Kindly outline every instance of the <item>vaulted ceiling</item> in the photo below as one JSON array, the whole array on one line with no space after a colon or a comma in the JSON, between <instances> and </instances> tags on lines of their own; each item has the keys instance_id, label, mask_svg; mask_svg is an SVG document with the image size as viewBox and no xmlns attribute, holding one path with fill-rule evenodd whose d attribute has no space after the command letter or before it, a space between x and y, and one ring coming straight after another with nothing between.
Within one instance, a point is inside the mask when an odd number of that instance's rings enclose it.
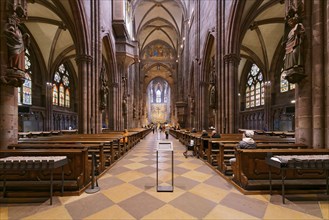
<instances>
[{"instance_id":1,"label":"vaulted ceiling","mask_svg":"<svg viewBox=\"0 0 329 220\"><path fill-rule=\"evenodd\" d=\"M40 0L36 1L28 1L28 19L24 24L32 36L42 56L45 67L49 69L60 59L70 59L74 65L75 63L74 59L76 54L74 41L75 35L69 27L73 27L74 20L71 8L68 0ZM284 5L280 1L268 0L249 0L245 2L243 11L241 15L242 23L246 27L242 35L241 42L242 46L240 52L242 56L239 69L242 69L243 64L247 59L251 59L260 63L262 68L269 70L272 64L274 54L281 42L284 30ZM154 42L159 41L164 43L178 53L182 36L183 26L186 10L186 5L188 1L195 2L192 0L130 0L134 18L134 24L135 38L139 43L139 51L142 51ZM201 4L206 2L211 0L201 0Z\"/></svg>"},{"instance_id":2,"label":"vaulted ceiling","mask_svg":"<svg viewBox=\"0 0 329 220\"><path fill-rule=\"evenodd\" d=\"M177 50L181 35L182 31L183 19L183 7L181 1L169 0L136 0L133 4L135 27L136 39L139 43L140 51L142 51L146 46L154 41L159 40L164 42L171 46L173 49Z\"/></svg>"}]
</instances>

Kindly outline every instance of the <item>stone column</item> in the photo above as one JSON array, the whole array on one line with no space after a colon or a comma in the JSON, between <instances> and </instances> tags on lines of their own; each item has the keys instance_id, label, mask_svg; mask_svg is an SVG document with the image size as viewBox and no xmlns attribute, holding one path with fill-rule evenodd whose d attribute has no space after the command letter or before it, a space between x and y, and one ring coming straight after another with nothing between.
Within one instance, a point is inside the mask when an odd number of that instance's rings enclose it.
<instances>
[{"instance_id":1,"label":"stone column","mask_svg":"<svg viewBox=\"0 0 329 220\"><path fill-rule=\"evenodd\" d=\"M78 67L78 92L79 90L78 97L79 101L78 112L78 119L79 123L78 127L79 133L83 134L90 133L91 131L91 124L92 120L91 115L91 98L92 94L91 87L91 79L92 81L91 72L91 66L93 58L92 57L88 55L83 54L78 56L77 55L76 60Z\"/></svg>"},{"instance_id":2,"label":"stone column","mask_svg":"<svg viewBox=\"0 0 329 220\"><path fill-rule=\"evenodd\" d=\"M324 57L324 36L323 23L324 19L323 10L323 1L313 1L314 3L312 7L312 25L311 23L312 31L312 52L311 50L312 58L312 108L313 140L312 144L314 148L324 148L325 128L325 121L324 112L325 108L323 100L325 96L324 89L324 81L325 77L328 73L324 71L324 59L318 59Z\"/></svg>"},{"instance_id":3,"label":"stone column","mask_svg":"<svg viewBox=\"0 0 329 220\"><path fill-rule=\"evenodd\" d=\"M224 119L222 122L222 126L219 127L223 128L221 132L228 133L236 133L238 130L238 111L239 113L238 104L238 79L237 81L238 73L238 66L241 59L235 54L228 54L224 56L224 63L225 67L224 77L223 81L225 82L224 88L221 88L220 93L226 97L224 99L225 107L220 109L225 112Z\"/></svg>"},{"instance_id":4,"label":"stone column","mask_svg":"<svg viewBox=\"0 0 329 220\"><path fill-rule=\"evenodd\" d=\"M45 130L50 131L54 129L53 126L53 111L52 96L52 92L53 84L50 82L46 82L45 89L45 95L46 93L45 100L45 109L46 107L45 114Z\"/></svg>"},{"instance_id":5,"label":"stone column","mask_svg":"<svg viewBox=\"0 0 329 220\"><path fill-rule=\"evenodd\" d=\"M312 131L312 126L313 128L312 121L312 64L312 45L310 42L305 49L306 53L305 60L305 69L306 77L302 81L297 84L296 89L296 102L295 107L296 117L296 121L295 125L296 125L295 133L296 143L303 143L311 147L312 147L313 138ZM306 1L305 10L305 17L304 22L306 37L311 43L312 35L312 27L311 20L312 13L311 9L313 4L312 1ZM316 58L318 59L319 54Z\"/></svg>"},{"instance_id":6,"label":"stone column","mask_svg":"<svg viewBox=\"0 0 329 220\"><path fill-rule=\"evenodd\" d=\"M17 88L10 86L8 86L0 85L0 119L1 117L0 124L0 149L6 149L9 144L12 144L17 143L18 135L18 107L17 92Z\"/></svg>"}]
</instances>

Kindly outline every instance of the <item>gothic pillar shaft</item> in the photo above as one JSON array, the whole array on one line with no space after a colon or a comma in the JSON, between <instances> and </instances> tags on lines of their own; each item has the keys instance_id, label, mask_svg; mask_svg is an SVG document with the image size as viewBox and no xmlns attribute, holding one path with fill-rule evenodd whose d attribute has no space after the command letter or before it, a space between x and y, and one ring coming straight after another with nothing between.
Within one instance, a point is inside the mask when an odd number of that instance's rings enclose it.
<instances>
[{"instance_id":1,"label":"gothic pillar shaft","mask_svg":"<svg viewBox=\"0 0 329 220\"><path fill-rule=\"evenodd\" d=\"M325 112L325 123L324 142L324 147L329 149L329 74L324 74L325 89L325 104L324 108L326 109ZM326 24L324 33L328 33L329 27L329 3L328 1L324 1L324 5L325 4L323 8L327 10L325 13L324 22ZM327 34L327 37L323 40L325 51L326 51L324 55L324 63L328 64L329 62L329 58L328 54L329 48L329 39ZM328 73L329 69L329 65L325 65L324 68L324 73Z\"/></svg>"},{"instance_id":2,"label":"gothic pillar shaft","mask_svg":"<svg viewBox=\"0 0 329 220\"><path fill-rule=\"evenodd\" d=\"M305 62L305 72L307 76L305 79L300 82L296 88L296 143L303 143L313 148L313 124L312 107L313 103L312 98L313 94L312 87L313 76L312 72L314 71L312 66L313 66L314 59L318 59L319 55L318 53L314 54L317 58L313 57L312 52L312 43L309 43L305 49L306 53ZM312 23L312 13L313 1L305 1L305 17L304 22L306 37L309 40L313 38Z\"/></svg>"},{"instance_id":3,"label":"gothic pillar shaft","mask_svg":"<svg viewBox=\"0 0 329 220\"><path fill-rule=\"evenodd\" d=\"M92 57L87 55L79 55L76 60L78 65L78 70L79 78L78 76L79 94L79 105L78 107L79 123L78 130L79 128L79 133L83 134L90 133L91 129L91 120L92 122L91 113L91 99L92 95L91 90L91 79L92 81L91 73L91 69Z\"/></svg>"},{"instance_id":4,"label":"gothic pillar shaft","mask_svg":"<svg viewBox=\"0 0 329 220\"><path fill-rule=\"evenodd\" d=\"M239 58L234 54L229 54L224 56L225 64L225 72L223 81L226 82L222 90L221 91L225 97L225 101L224 112L225 112L223 124L224 127L223 130L224 133L233 133L237 132L238 128L237 111L238 113L238 89L237 80L238 70Z\"/></svg>"},{"instance_id":5,"label":"gothic pillar shaft","mask_svg":"<svg viewBox=\"0 0 329 220\"><path fill-rule=\"evenodd\" d=\"M314 1L314 4L312 8L312 34L313 38L312 43L312 93L312 112L313 134L313 148L324 148L324 124L325 120L324 115L324 104L323 100L325 96L324 93L324 78L327 73L324 70L324 59L318 59L319 55L324 58L324 43L323 20L323 3L326 1Z\"/></svg>"},{"instance_id":6,"label":"gothic pillar shaft","mask_svg":"<svg viewBox=\"0 0 329 220\"><path fill-rule=\"evenodd\" d=\"M0 124L0 149L6 149L9 144L12 144L17 143L18 131L18 107L17 94L17 90L15 87L9 86L4 86L0 85L0 119L1 117Z\"/></svg>"}]
</instances>

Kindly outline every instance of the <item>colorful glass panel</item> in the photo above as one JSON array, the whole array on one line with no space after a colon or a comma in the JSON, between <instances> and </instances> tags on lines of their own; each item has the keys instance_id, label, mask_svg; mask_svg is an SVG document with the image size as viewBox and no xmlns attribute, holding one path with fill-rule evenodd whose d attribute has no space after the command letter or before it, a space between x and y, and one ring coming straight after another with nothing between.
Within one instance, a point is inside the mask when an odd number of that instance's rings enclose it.
<instances>
[{"instance_id":1,"label":"colorful glass panel","mask_svg":"<svg viewBox=\"0 0 329 220\"><path fill-rule=\"evenodd\" d=\"M255 64L253 64L249 73L248 72L246 87L246 98L245 96L246 104L246 108L250 108L252 107L264 105L265 101L264 96L264 79L263 75L260 71L259 67Z\"/></svg>"},{"instance_id":2,"label":"colorful glass panel","mask_svg":"<svg viewBox=\"0 0 329 220\"><path fill-rule=\"evenodd\" d=\"M63 83L67 88L69 85L69 79L65 74L62 78L63 82Z\"/></svg>"},{"instance_id":3,"label":"colorful glass panel","mask_svg":"<svg viewBox=\"0 0 329 220\"><path fill-rule=\"evenodd\" d=\"M58 105L58 89L56 85L54 83L53 88L53 93L52 91L53 95L53 105Z\"/></svg>"},{"instance_id":4,"label":"colorful glass panel","mask_svg":"<svg viewBox=\"0 0 329 220\"><path fill-rule=\"evenodd\" d=\"M22 105L21 96L22 96L21 93L21 87L18 87L18 105Z\"/></svg>"},{"instance_id":5,"label":"colorful glass panel","mask_svg":"<svg viewBox=\"0 0 329 220\"><path fill-rule=\"evenodd\" d=\"M65 104L65 101L64 88L63 84L60 84L59 89L59 106L63 106L64 108Z\"/></svg>"},{"instance_id":6,"label":"colorful glass panel","mask_svg":"<svg viewBox=\"0 0 329 220\"><path fill-rule=\"evenodd\" d=\"M158 90L156 92L156 103L161 103L161 92L162 91Z\"/></svg>"},{"instance_id":7,"label":"colorful glass panel","mask_svg":"<svg viewBox=\"0 0 329 220\"><path fill-rule=\"evenodd\" d=\"M53 82L56 86L58 90L57 89L57 93L56 104L55 104L54 97L53 100L54 105L55 105L58 105L62 107L70 108L70 87L69 89L70 84L70 80L69 73L64 64L60 64L58 68L54 75L54 82Z\"/></svg>"},{"instance_id":8,"label":"colorful glass panel","mask_svg":"<svg viewBox=\"0 0 329 220\"><path fill-rule=\"evenodd\" d=\"M69 89L66 89L65 92L65 107L70 108L70 94Z\"/></svg>"},{"instance_id":9,"label":"colorful glass panel","mask_svg":"<svg viewBox=\"0 0 329 220\"><path fill-rule=\"evenodd\" d=\"M61 79L61 77L59 73L57 71L54 76L54 81L58 83L60 83Z\"/></svg>"},{"instance_id":10,"label":"colorful glass panel","mask_svg":"<svg viewBox=\"0 0 329 220\"><path fill-rule=\"evenodd\" d=\"M32 84L30 76L28 73L25 73L25 81L23 85L23 104L31 105L32 103Z\"/></svg>"}]
</instances>

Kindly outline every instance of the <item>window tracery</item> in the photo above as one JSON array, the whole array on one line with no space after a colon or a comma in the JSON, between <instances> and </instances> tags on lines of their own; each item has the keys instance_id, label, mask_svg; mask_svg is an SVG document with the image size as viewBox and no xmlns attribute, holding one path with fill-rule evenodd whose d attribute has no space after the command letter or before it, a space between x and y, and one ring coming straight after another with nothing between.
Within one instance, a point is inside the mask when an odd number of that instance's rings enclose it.
<instances>
[{"instance_id":1,"label":"window tracery","mask_svg":"<svg viewBox=\"0 0 329 220\"><path fill-rule=\"evenodd\" d=\"M264 78L262 73L258 66L255 64L253 64L249 73L248 72L246 87L245 93L247 94L245 95L246 101L246 107L247 109L261 106L265 104L264 93Z\"/></svg>"},{"instance_id":2,"label":"window tracery","mask_svg":"<svg viewBox=\"0 0 329 220\"><path fill-rule=\"evenodd\" d=\"M53 88L52 92L53 96L53 105L55 105L63 107L70 108L70 77L69 73L64 64L61 64L58 68L54 75L53 82Z\"/></svg>"},{"instance_id":3,"label":"window tracery","mask_svg":"<svg viewBox=\"0 0 329 220\"><path fill-rule=\"evenodd\" d=\"M32 71L31 67L32 67L30 56L30 53L28 49L26 49L25 52L25 80L22 86L20 87L18 87L18 105L32 105L32 78L31 80Z\"/></svg>"}]
</instances>

